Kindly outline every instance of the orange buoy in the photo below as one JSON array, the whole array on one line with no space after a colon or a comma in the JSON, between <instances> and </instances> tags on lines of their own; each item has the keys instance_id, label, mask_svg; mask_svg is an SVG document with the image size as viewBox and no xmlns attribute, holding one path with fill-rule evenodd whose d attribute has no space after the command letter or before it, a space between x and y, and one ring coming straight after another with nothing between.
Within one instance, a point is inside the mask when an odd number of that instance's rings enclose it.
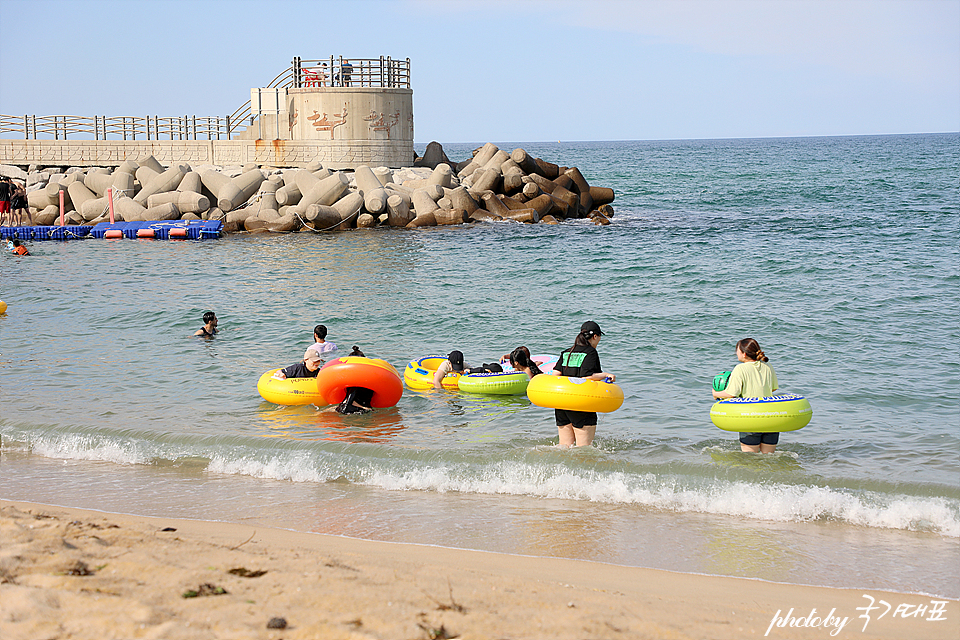
<instances>
[{"instance_id":1,"label":"orange buoy","mask_svg":"<svg viewBox=\"0 0 960 640\"><path fill-rule=\"evenodd\" d=\"M122 230L116 229L113 229L105 231L104 238L109 239L118 239L123 238L123 234Z\"/></svg>"},{"instance_id":2,"label":"orange buoy","mask_svg":"<svg viewBox=\"0 0 960 640\"><path fill-rule=\"evenodd\" d=\"M187 239L187 229L184 227L176 227L170 229L169 234L170 239Z\"/></svg>"},{"instance_id":3,"label":"orange buoy","mask_svg":"<svg viewBox=\"0 0 960 640\"><path fill-rule=\"evenodd\" d=\"M154 238L155 236L154 229L150 228L142 228L138 230L136 234L137 238Z\"/></svg>"}]
</instances>

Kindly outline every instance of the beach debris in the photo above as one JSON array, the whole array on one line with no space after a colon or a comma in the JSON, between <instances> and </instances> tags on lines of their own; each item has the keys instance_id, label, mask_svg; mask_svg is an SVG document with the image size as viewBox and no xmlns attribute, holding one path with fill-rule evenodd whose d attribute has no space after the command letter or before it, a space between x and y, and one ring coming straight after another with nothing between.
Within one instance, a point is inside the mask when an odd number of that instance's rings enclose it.
<instances>
[{"instance_id":1,"label":"beach debris","mask_svg":"<svg viewBox=\"0 0 960 640\"><path fill-rule=\"evenodd\" d=\"M251 534L249 538L238 544L229 548L229 550L235 550L251 541L256 534L256 530L254 530Z\"/></svg>"},{"instance_id":2,"label":"beach debris","mask_svg":"<svg viewBox=\"0 0 960 640\"><path fill-rule=\"evenodd\" d=\"M224 588L208 583L203 583L195 590L187 590L182 595L183 598L191 598L211 596L220 595L224 595L228 593Z\"/></svg>"},{"instance_id":3,"label":"beach debris","mask_svg":"<svg viewBox=\"0 0 960 640\"><path fill-rule=\"evenodd\" d=\"M288 623L286 619L282 617L273 617L266 623L266 628L271 629L287 629Z\"/></svg>"},{"instance_id":4,"label":"beach debris","mask_svg":"<svg viewBox=\"0 0 960 640\"><path fill-rule=\"evenodd\" d=\"M441 623L439 627L436 627L424 620L422 622L418 622L418 627L425 632L428 640L450 640L461 637L458 634L453 634L445 628L445 625ZM425 614L420 614L421 618L425 618Z\"/></svg>"},{"instance_id":5,"label":"beach debris","mask_svg":"<svg viewBox=\"0 0 960 640\"><path fill-rule=\"evenodd\" d=\"M329 568L334 568L347 570L357 572L358 569L343 563L337 559L328 559L323 565Z\"/></svg>"},{"instance_id":6,"label":"beach debris","mask_svg":"<svg viewBox=\"0 0 960 640\"><path fill-rule=\"evenodd\" d=\"M173 527L166 527L159 530L161 532L173 532L177 531L177 529Z\"/></svg>"},{"instance_id":7,"label":"beach debris","mask_svg":"<svg viewBox=\"0 0 960 640\"><path fill-rule=\"evenodd\" d=\"M228 573L241 577L248 578L255 578L260 577L266 574L268 572L265 570L250 570L243 567L229 569Z\"/></svg>"},{"instance_id":8,"label":"beach debris","mask_svg":"<svg viewBox=\"0 0 960 640\"><path fill-rule=\"evenodd\" d=\"M448 586L449 604L440 601L421 589L421 592L428 598L436 604L437 610L444 611L453 611L459 613L466 613L467 609L462 605L456 602L453 596L452 589L452 585L448 579Z\"/></svg>"},{"instance_id":9,"label":"beach debris","mask_svg":"<svg viewBox=\"0 0 960 640\"><path fill-rule=\"evenodd\" d=\"M95 574L95 571L91 570L85 562L77 560L70 568L65 571L65 575L80 576L90 576Z\"/></svg>"},{"instance_id":10,"label":"beach debris","mask_svg":"<svg viewBox=\"0 0 960 640\"><path fill-rule=\"evenodd\" d=\"M194 167L180 161L165 169L153 156L125 161L117 168L91 167L33 166L24 176L31 216L41 225L51 225L60 218L61 194L65 225L94 224L110 221L110 192L113 198L113 219L118 222L157 220L223 220L223 232L321 232L385 226L411 229L476 222L500 222L557 224L567 218L593 218L596 225L609 225L615 196L611 188L591 186L578 168L560 166L535 157L520 147L508 153L489 142L474 150L470 159L459 162L449 159L439 143L430 142L423 158L416 158L413 167L398 168L358 166L352 171L333 171L316 163L300 169L284 169L265 165L219 166L206 164Z\"/></svg>"}]
</instances>

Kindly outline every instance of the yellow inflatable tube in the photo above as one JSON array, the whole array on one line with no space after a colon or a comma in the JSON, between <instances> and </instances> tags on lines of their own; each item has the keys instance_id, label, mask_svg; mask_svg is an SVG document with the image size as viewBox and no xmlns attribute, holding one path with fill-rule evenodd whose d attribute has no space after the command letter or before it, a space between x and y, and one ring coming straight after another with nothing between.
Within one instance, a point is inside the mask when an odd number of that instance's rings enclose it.
<instances>
[{"instance_id":1,"label":"yellow inflatable tube","mask_svg":"<svg viewBox=\"0 0 960 640\"><path fill-rule=\"evenodd\" d=\"M543 407L566 410L609 413L618 409L623 405L624 397L622 389L616 384L591 379L541 374L531 379L527 388L527 396L533 404Z\"/></svg>"},{"instance_id":2,"label":"yellow inflatable tube","mask_svg":"<svg viewBox=\"0 0 960 640\"><path fill-rule=\"evenodd\" d=\"M287 406L296 405L316 404L323 407L328 404L318 389L317 378L304 378L278 379L271 376L280 369L273 369L263 374L258 381L257 390L264 399L275 404Z\"/></svg>"},{"instance_id":3,"label":"yellow inflatable tube","mask_svg":"<svg viewBox=\"0 0 960 640\"><path fill-rule=\"evenodd\" d=\"M410 362L405 369L403 377L405 382L409 388L422 390L433 389L434 376L440 366L447 358L438 355L424 357ZM441 384L444 389L459 390L460 373L449 373L444 378Z\"/></svg>"},{"instance_id":4,"label":"yellow inflatable tube","mask_svg":"<svg viewBox=\"0 0 960 640\"><path fill-rule=\"evenodd\" d=\"M750 433L770 433L797 430L806 426L812 418L812 409L808 400L802 396L791 394L785 394L776 396L755 398L734 398L722 400L715 403L710 410L711 421L719 428L728 431Z\"/></svg>"}]
</instances>

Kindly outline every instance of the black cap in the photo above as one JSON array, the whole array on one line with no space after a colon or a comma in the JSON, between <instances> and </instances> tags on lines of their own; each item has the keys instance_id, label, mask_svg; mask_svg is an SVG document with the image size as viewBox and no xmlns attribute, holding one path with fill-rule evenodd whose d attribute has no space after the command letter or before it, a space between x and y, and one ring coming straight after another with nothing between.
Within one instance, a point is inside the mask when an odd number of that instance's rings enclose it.
<instances>
[{"instance_id":1,"label":"black cap","mask_svg":"<svg viewBox=\"0 0 960 640\"><path fill-rule=\"evenodd\" d=\"M589 333L590 335L586 337L592 337L592 335L604 335L599 326L596 322L592 321L585 321L581 326L581 333Z\"/></svg>"},{"instance_id":2,"label":"black cap","mask_svg":"<svg viewBox=\"0 0 960 640\"><path fill-rule=\"evenodd\" d=\"M464 360L462 352L456 350L451 352L448 356L448 358L452 365L454 371L464 371Z\"/></svg>"}]
</instances>

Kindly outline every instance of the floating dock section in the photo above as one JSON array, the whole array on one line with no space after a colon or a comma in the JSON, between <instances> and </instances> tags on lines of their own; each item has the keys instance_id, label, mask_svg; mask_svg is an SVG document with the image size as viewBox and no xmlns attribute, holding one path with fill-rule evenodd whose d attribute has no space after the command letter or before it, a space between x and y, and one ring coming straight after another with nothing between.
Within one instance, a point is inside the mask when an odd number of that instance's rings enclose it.
<instances>
[{"instance_id":1,"label":"floating dock section","mask_svg":"<svg viewBox=\"0 0 960 640\"><path fill-rule=\"evenodd\" d=\"M189 239L196 240L220 237L223 225L222 221L191 221L175 220L173 221L161 221L100 223L93 227L89 234L93 238L163 239Z\"/></svg>"},{"instance_id":2,"label":"floating dock section","mask_svg":"<svg viewBox=\"0 0 960 640\"><path fill-rule=\"evenodd\" d=\"M86 225L66 226L36 226L0 227L0 238L7 240L18 239L25 241L82 239L91 237L101 239L106 238L151 239L186 239L199 240L219 237L222 233L223 221L191 221L176 220L166 221L119 222L115 223L104 222L93 226Z\"/></svg>"},{"instance_id":3,"label":"floating dock section","mask_svg":"<svg viewBox=\"0 0 960 640\"><path fill-rule=\"evenodd\" d=\"M81 239L87 237L93 227L88 225L68 225L66 226L34 226L0 227L0 238L6 240L19 239L23 241L54 240L60 240Z\"/></svg>"}]
</instances>

